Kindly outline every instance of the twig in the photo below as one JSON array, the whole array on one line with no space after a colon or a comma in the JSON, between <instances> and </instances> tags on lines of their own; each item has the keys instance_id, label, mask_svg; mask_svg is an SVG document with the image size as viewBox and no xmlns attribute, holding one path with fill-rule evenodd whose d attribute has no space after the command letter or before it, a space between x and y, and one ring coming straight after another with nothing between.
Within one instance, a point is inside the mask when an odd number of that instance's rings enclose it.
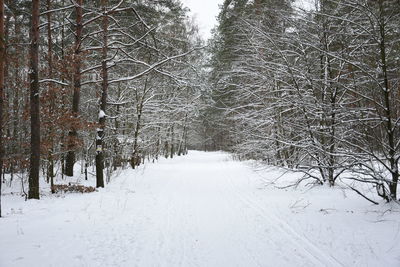
<instances>
[{"instance_id":1,"label":"twig","mask_svg":"<svg viewBox=\"0 0 400 267\"><path fill-rule=\"evenodd\" d=\"M379 205L379 203L375 201L374 201L363 194L358 190L353 187L349 185L350 188L358 194L367 200L376 205Z\"/></svg>"}]
</instances>

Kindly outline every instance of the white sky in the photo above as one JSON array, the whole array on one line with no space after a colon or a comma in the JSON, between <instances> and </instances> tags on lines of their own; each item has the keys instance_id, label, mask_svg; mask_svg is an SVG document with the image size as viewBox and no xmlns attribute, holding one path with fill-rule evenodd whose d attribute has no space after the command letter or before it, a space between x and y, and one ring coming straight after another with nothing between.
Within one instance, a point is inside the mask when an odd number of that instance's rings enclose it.
<instances>
[{"instance_id":1,"label":"white sky","mask_svg":"<svg viewBox=\"0 0 400 267\"><path fill-rule=\"evenodd\" d=\"M181 0L182 3L191 10L191 15L194 16L196 21L199 26L200 34L207 40L211 36L211 29L215 26L216 22L216 17L219 12L219 5L223 3L223 0Z\"/></svg>"},{"instance_id":2,"label":"white sky","mask_svg":"<svg viewBox=\"0 0 400 267\"><path fill-rule=\"evenodd\" d=\"M211 29L215 26L216 22L216 17L219 12L219 7L223 2L223 0L181 0L182 3L191 10L191 15L194 16L196 21L199 26L200 34L206 39L211 38ZM312 8L314 4L314 0L297 0L297 6L308 9Z\"/></svg>"},{"instance_id":3,"label":"white sky","mask_svg":"<svg viewBox=\"0 0 400 267\"><path fill-rule=\"evenodd\" d=\"M315 7L315 0L297 0L295 3L295 5L301 8L308 10L314 9Z\"/></svg>"}]
</instances>

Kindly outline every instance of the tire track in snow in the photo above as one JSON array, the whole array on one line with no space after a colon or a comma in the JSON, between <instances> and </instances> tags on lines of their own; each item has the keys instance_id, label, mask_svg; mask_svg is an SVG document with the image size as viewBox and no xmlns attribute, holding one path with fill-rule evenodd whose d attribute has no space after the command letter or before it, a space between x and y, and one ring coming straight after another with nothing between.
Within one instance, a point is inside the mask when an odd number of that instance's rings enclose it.
<instances>
[{"instance_id":1,"label":"tire track in snow","mask_svg":"<svg viewBox=\"0 0 400 267\"><path fill-rule=\"evenodd\" d=\"M180 194L186 190L184 176L180 175L178 168L175 173L170 177L162 180L164 184L162 190L156 192L152 192L156 201L157 211L156 213L160 215L156 223L157 226L155 230L158 235L156 254L157 256L157 266L189 266L184 262L187 261L186 254L187 239L190 237L189 234L186 216L187 216L187 212L190 208ZM189 265L192 266L191 262Z\"/></svg>"},{"instance_id":2,"label":"tire track in snow","mask_svg":"<svg viewBox=\"0 0 400 267\"><path fill-rule=\"evenodd\" d=\"M289 241L295 245L300 251L304 251L309 259L317 266L321 266L321 264L324 266L345 266L332 256L326 253L320 249L314 244L306 238L302 236L298 233L287 223L278 217L270 211L267 211L257 203L244 195L244 194L240 192L234 184L231 177L226 177L229 182L229 186L234 194L247 206L255 211L259 215L269 222L270 226L283 233Z\"/></svg>"},{"instance_id":3,"label":"tire track in snow","mask_svg":"<svg viewBox=\"0 0 400 267\"><path fill-rule=\"evenodd\" d=\"M230 238L231 239L233 244L235 244L240 247L241 247L242 250L247 256L250 261L248 262L248 266L256 266L260 267L264 265L262 263L260 258L258 254L255 254L255 252L247 246L246 247L246 242L242 241L239 236L232 235ZM221 202L226 202L226 206L235 214L237 213L237 210L233 209L238 207L236 198L234 198L234 195L229 192L227 192L226 188L225 183L224 183L219 182L214 185L218 188L218 190L221 200ZM246 220L247 224L251 225L249 224L249 218L242 213L241 215L242 219Z\"/></svg>"}]
</instances>

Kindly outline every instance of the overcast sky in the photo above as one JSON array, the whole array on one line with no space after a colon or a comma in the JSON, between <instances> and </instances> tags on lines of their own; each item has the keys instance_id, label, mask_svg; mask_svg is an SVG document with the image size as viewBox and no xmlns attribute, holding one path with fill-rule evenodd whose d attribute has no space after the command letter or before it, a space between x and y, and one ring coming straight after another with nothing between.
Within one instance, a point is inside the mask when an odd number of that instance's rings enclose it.
<instances>
[{"instance_id":1,"label":"overcast sky","mask_svg":"<svg viewBox=\"0 0 400 267\"><path fill-rule=\"evenodd\" d=\"M195 17L200 30L201 35L206 39L211 36L211 29L215 26L216 22L216 17L219 12L219 5L223 3L223 0L181 0L184 5L188 7L191 11L191 15Z\"/></svg>"},{"instance_id":2,"label":"overcast sky","mask_svg":"<svg viewBox=\"0 0 400 267\"><path fill-rule=\"evenodd\" d=\"M191 15L195 17L200 30L201 35L207 40L211 36L211 30L216 24L216 17L219 12L219 7L223 2L223 0L181 0L182 3L191 10ZM310 9L314 4L314 0L297 0L296 5L303 8Z\"/></svg>"}]
</instances>

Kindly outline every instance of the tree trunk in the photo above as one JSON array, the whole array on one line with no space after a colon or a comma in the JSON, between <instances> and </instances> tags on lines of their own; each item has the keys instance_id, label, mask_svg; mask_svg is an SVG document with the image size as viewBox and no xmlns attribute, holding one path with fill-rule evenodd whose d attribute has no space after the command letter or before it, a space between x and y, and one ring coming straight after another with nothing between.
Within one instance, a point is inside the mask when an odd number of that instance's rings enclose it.
<instances>
[{"instance_id":1,"label":"tree trunk","mask_svg":"<svg viewBox=\"0 0 400 267\"><path fill-rule=\"evenodd\" d=\"M141 125L142 107L143 109L142 102L143 101L141 98L140 102L137 107L137 118L135 130L134 134L134 138L133 151L131 161L131 165L133 169L137 166L139 166L141 162L141 160L139 150L139 146L138 139L140 131Z\"/></svg>"},{"instance_id":2,"label":"tree trunk","mask_svg":"<svg viewBox=\"0 0 400 267\"><path fill-rule=\"evenodd\" d=\"M62 140L60 145L61 149L62 152L60 157L61 167L61 179L64 180L64 174L66 173L65 162L66 164L66 159L64 151L65 146L64 141L65 143L65 135L64 130L61 135L61 140ZM61 57L64 62L65 59L65 27L63 23L61 30ZM64 110L65 105L64 104L65 97L63 93L62 99L63 99L62 109ZM65 0L62 0L62 6L64 6L65 2ZM63 21L65 20L65 16L64 14L62 19ZM62 78L63 83L64 82L64 78Z\"/></svg>"},{"instance_id":3,"label":"tree trunk","mask_svg":"<svg viewBox=\"0 0 400 267\"><path fill-rule=\"evenodd\" d=\"M29 71L30 85L30 106L31 128L31 143L30 162L29 185L28 199L39 199L39 181L40 159L40 134L39 91L39 84L38 67L39 59L38 55L39 45L39 10L40 0L32 0L32 16L30 38L31 42L30 47L30 67Z\"/></svg>"},{"instance_id":4,"label":"tree trunk","mask_svg":"<svg viewBox=\"0 0 400 267\"><path fill-rule=\"evenodd\" d=\"M20 113L20 89L19 85L21 81L20 68L20 59L15 57L14 62L15 66L13 71L14 77L14 81L15 85L13 88L14 93L13 104L13 111L12 115L14 119L13 120L13 142L12 149L11 153L16 153L20 149L19 145L22 141L21 134L21 128L19 115ZM21 30L20 31L21 23L19 20L17 15L14 14L13 19L14 17L14 35L16 39L20 38ZM15 169L18 169L17 162L13 160L13 164L10 165L11 179L12 181L13 174Z\"/></svg>"},{"instance_id":5,"label":"tree trunk","mask_svg":"<svg viewBox=\"0 0 400 267\"><path fill-rule=\"evenodd\" d=\"M54 151L54 131L53 126L50 126L48 130L48 137L50 145L48 152L48 156L47 177L48 183L50 179L50 184L51 192L55 194L54 187L54 159L53 155ZM53 75L52 68L53 67L52 60L52 43L51 20L51 12L47 13L47 18L48 26L47 24L48 50L48 78L51 79ZM51 115L55 109L55 100L56 96L52 87L49 82L48 90L50 95L50 107L49 111ZM51 9L51 0L47 0L47 10L50 11Z\"/></svg>"},{"instance_id":6,"label":"tree trunk","mask_svg":"<svg viewBox=\"0 0 400 267\"><path fill-rule=\"evenodd\" d=\"M81 86L81 47L83 24L83 11L82 7L83 3L83 0L77 0L75 10L76 8L76 29L75 38L74 65L73 63L74 71L74 85L72 105L72 112L74 117L78 119L79 113L80 94ZM76 147L77 131L76 127L72 127L68 135L68 151L66 159L65 172L66 176L73 176L73 169L76 159L76 155L75 151Z\"/></svg>"},{"instance_id":7,"label":"tree trunk","mask_svg":"<svg viewBox=\"0 0 400 267\"><path fill-rule=\"evenodd\" d=\"M142 96L136 95L136 99L137 103L136 105L137 117L136 125L134 134L134 138L133 151L131 158L131 165L133 169L141 164L142 160L142 156L139 150L139 140L138 140L142 125L141 126L142 121L141 121L143 110L146 93L147 93L148 79L146 79L144 85L143 89Z\"/></svg>"},{"instance_id":8,"label":"tree trunk","mask_svg":"<svg viewBox=\"0 0 400 267\"><path fill-rule=\"evenodd\" d=\"M102 59L102 93L100 101L99 122L99 126L97 131L96 146L96 159L95 157L96 165L96 187L104 187L104 175L103 171L104 167L104 150L103 146L105 126L106 114L105 115L106 110L107 100L108 80L107 59L108 33L108 25L107 4L107 0L102 0L101 4L103 9L103 20L102 24L103 30L102 35L103 33Z\"/></svg>"},{"instance_id":9,"label":"tree trunk","mask_svg":"<svg viewBox=\"0 0 400 267\"><path fill-rule=\"evenodd\" d=\"M4 69L5 55L6 57L5 51L5 47L4 24L4 1L0 0L0 218L1 216L1 192L3 180L2 176L3 166L3 157L4 153L3 142L3 113L4 91Z\"/></svg>"},{"instance_id":10,"label":"tree trunk","mask_svg":"<svg viewBox=\"0 0 400 267\"><path fill-rule=\"evenodd\" d=\"M175 152L175 147L174 143L175 143L174 137L175 139L174 132L174 124L172 124L171 129L171 139L170 154L170 155L171 160L174 156Z\"/></svg>"},{"instance_id":11,"label":"tree trunk","mask_svg":"<svg viewBox=\"0 0 400 267\"><path fill-rule=\"evenodd\" d=\"M397 186L399 177L398 162L398 158L396 155L396 145L395 136L392 111L393 107L391 101L391 89L389 83L388 73L388 69L386 47L386 32L385 25L386 23L383 8L383 0L379 1L380 17L380 46L381 68L383 79L383 87L382 89L384 97L385 116L387 137L387 141L388 157L392 179L389 183L390 196L390 200L397 200Z\"/></svg>"}]
</instances>

